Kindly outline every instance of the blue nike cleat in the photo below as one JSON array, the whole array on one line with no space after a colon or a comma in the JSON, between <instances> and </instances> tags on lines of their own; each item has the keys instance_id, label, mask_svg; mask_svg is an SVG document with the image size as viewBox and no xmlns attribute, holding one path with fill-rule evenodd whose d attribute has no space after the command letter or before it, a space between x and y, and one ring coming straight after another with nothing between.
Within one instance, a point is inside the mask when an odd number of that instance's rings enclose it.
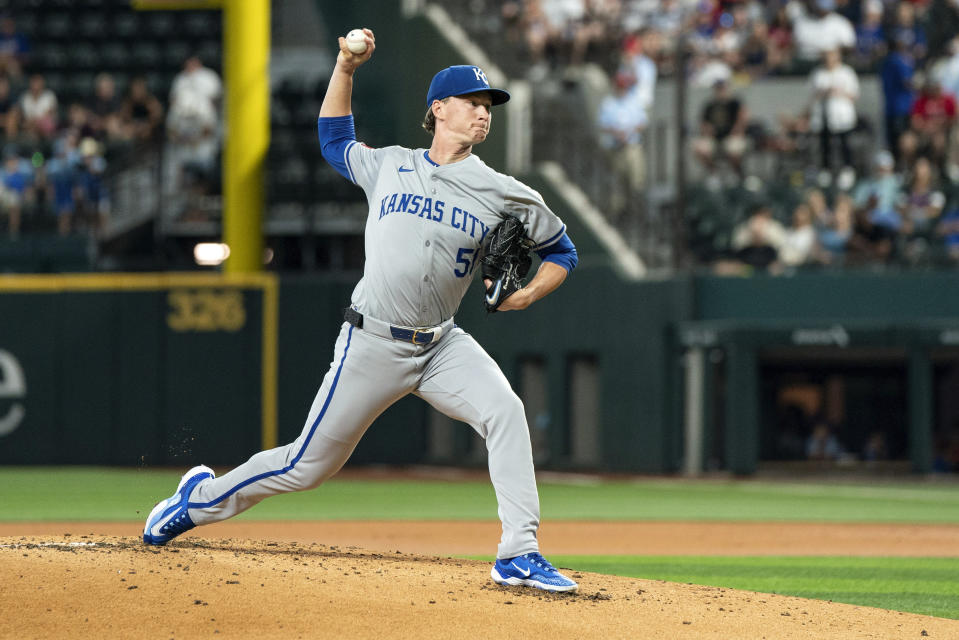
<instances>
[{"instance_id":1,"label":"blue nike cleat","mask_svg":"<svg viewBox=\"0 0 959 640\"><path fill-rule=\"evenodd\" d=\"M208 467L200 465L193 468L183 475L174 495L156 505L147 518L143 535L144 543L152 545L163 545L170 540L196 526L190 518L187 509L190 496L196 485L205 479L215 477L213 470Z\"/></svg>"},{"instance_id":2,"label":"blue nike cleat","mask_svg":"<svg viewBox=\"0 0 959 640\"><path fill-rule=\"evenodd\" d=\"M524 585L555 592L566 592L578 590L578 584L558 571L539 553L529 553L510 559L497 559L491 571L491 577L496 583L508 585Z\"/></svg>"}]
</instances>

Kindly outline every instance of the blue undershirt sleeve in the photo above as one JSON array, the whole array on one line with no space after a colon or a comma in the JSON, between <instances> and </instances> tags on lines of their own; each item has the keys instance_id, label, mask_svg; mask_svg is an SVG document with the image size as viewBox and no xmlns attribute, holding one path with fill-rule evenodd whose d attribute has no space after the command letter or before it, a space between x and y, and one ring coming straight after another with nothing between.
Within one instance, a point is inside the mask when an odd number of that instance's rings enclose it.
<instances>
[{"instance_id":1,"label":"blue undershirt sleeve","mask_svg":"<svg viewBox=\"0 0 959 640\"><path fill-rule=\"evenodd\" d=\"M318 134L323 156L336 171L351 181L355 182L348 168L346 158L346 152L351 143L355 142L355 132L353 115L333 117L318 117Z\"/></svg>"},{"instance_id":2,"label":"blue undershirt sleeve","mask_svg":"<svg viewBox=\"0 0 959 640\"><path fill-rule=\"evenodd\" d=\"M545 262L552 262L565 268L569 273L575 268L578 262L578 255L576 249L568 235L564 234L559 240L545 248L536 251L537 255Z\"/></svg>"}]
</instances>

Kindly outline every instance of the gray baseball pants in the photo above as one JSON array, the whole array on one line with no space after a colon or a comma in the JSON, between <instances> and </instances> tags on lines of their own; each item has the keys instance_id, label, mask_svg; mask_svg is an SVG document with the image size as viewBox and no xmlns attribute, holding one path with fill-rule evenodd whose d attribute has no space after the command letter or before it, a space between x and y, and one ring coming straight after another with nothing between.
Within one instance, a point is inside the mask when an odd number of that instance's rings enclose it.
<instances>
[{"instance_id":1,"label":"gray baseball pants","mask_svg":"<svg viewBox=\"0 0 959 640\"><path fill-rule=\"evenodd\" d=\"M390 405L411 392L448 416L470 424L487 442L489 474L496 494L503 531L497 554L498 558L510 558L538 550L536 534L539 522L539 506L529 433L522 404L496 363L470 335L456 327L431 344L422 346L384 338L344 323L336 342L333 361L315 397L302 433L292 444L257 453L246 462L222 476L199 483L190 497L189 516L198 525L221 521L238 514L271 495L315 488L341 469L372 422Z\"/></svg>"}]
</instances>

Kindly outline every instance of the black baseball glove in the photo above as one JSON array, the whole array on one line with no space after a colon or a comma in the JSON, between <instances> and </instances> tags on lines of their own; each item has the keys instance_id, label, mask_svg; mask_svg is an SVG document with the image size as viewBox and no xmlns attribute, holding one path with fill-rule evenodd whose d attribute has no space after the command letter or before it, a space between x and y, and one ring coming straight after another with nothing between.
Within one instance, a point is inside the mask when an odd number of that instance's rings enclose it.
<instances>
[{"instance_id":1,"label":"black baseball glove","mask_svg":"<svg viewBox=\"0 0 959 640\"><path fill-rule=\"evenodd\" d=\"M531 241L526 235L523 223L513 216L508 216L490 232L484 243L484 256L482 260L482 274L484 279L489 279L493 283L486 289L485 302L487 312L492 313L496 311L502 302L523 286L523 281L531 266L532 260L530 255Z\"/></svg>"}]
</instances>

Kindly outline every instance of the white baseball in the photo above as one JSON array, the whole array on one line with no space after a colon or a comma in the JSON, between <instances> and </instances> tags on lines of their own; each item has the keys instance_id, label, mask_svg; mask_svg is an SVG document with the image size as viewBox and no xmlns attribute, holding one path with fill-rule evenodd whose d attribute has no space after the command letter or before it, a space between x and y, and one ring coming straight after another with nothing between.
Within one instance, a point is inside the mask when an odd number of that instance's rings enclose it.
<instances>
[{"instance_id":1,"label":"white baseball","mask_svg":"<svg viewBox=\"0 0 959 640\"><path fill-rule=\"evenodd\" d=\"M362 54L367 50L366 37L362 29L353 29L345 37L347 47L353 54Z\"/></svg>"}]
</instances>

